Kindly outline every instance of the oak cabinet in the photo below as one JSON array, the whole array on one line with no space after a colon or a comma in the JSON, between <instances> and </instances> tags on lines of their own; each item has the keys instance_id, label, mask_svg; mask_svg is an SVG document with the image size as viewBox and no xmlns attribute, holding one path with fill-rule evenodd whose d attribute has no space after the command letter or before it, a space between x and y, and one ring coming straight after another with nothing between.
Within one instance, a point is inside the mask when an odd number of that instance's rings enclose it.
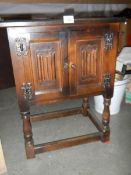
<instances>
[{"instance_id":1,"label":"oak cabinet","mask_svg":"<svg viewBox=\"0 0 131 175\"><path fill-rule=\"evenodd\" d=\"M104 24L97 27L97 30L94 25L85 25L81 27L78 24L77 26L73 25L67 28L63 25L62 29L57 26L58 29L51 28L47 26L43 27L24 27L10 28L8 29L9 39L14 46L11 51L14 55L15 52L15 57L13 60L16 65L16 69L14 68L15 75L21 77L18 82L16 79L16 84L18 85L20 90L23 83L30 83L32 87L32 101L38 100L42 97L46 100L52 100L55 98L62 98L65 96L71 96L91 94L103 90L103 78L104 74L108 74L112 75L112 83L113 81L114 71L117 46L116 40L117 36L117 24ZM106 35L110 35L112 41L109 44L111 45L111 49L106 49L106 43L105 39ZM21 71L18 72L18 68L17 63L20 64L21 68L24 71L22 76Z\"/></svg>"},{"instance_id":2,"label":"oak cabinet","mask_svg":"<svg viewBox=\"0 0 131 175\"><path fill-rule=\"evenodd\" d=\"M15 80L19 106L20 106L20 110L23 117L23 122L25 142L27 157L32 158L38 153L51 150L97 140L108 141L110 133L109 124L109 108L110 100L113 94L113 89L117 48L119 29L119 22L114 20L105 20L99 19L93 20L79 20L72 24L64 24L61 22L44 22L32 22L21 25L10 27L7 29ZM55 142L38 145L34 144L31 126L31 122L39 120L44 120L48 118L54 118L73 114L75 113L82 113L83 115L88 116L95 125L99 131L98 133L62 140ZM30 115L29 107L33 104L45 104L67 99L70 98L83 98L82 108L65 111L57 111L53 113L33 115ZM88 102L88 97L92 95L96 95L98 94L103 94L105 102L104 103L104 109L102 117L102 122L99 122L91 115Z\"/></svg>"}]
</instances>

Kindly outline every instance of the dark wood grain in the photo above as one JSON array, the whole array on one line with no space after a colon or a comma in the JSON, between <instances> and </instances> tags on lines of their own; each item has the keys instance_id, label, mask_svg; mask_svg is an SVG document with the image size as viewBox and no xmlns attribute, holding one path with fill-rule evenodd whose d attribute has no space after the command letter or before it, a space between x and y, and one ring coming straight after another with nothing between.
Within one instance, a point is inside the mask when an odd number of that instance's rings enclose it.
<instances>
[{"instance_id":1,"label":"dark wood grain","mask_svg":"<svg viewBox=\"0 0 131 175\"><path fill-rule=\"evenodd\" d=\"M32 115L29 117L31 117L31 121L33 122L47 120L57 118L64 117L72 115L80 114L81 112L81 108L77 107L79 108L70 109L66 110L68 109L64 110L58 111L49 112L44 114L45 113Z\"/></svg>"},{"instance_id":2,"label":"dark wood grain","mask_svg":"<svg viewBox=\"0 0 131 175\"><path fill-rule=\"evenodd\" d=\"M35 154L39 153L76 145L100 140L104 142L109 140L110 136L110 129L109 125L110 119L110 114L109 110L110 100L113 94L114 80L116 56L118 48L118 37L120 22L120 20L114 19L104 19L77 19L74 24L63 24L62 20L44 21L32 21L1 23L1 27L5 26L9 26L7 30L12 61L15 80L19 106L23 116L23 128L27 158L33 158ZM80 114L88 117L98 130L98 132L66 139L55 141L49 143L39 144L34 146L33 134L32 129L31 122L33 122L51 119L77 114ZM59 102L68 99L73 99L76 98L83 98L83 103L81 108L76 108L50 112L42 114L41 113L28 115L30 111L29 106L41 104L50 104L54 102ZM104 95L104 111L102 115L102 123L90 112L88 100L89 96L99 95L100 94ZM105 40L105 36L109 36L108 40ZM109 77L111 78L107 81L104 80ZM114 36L111 41L110 36Z\"/></svg>"},{"instance_id":3,"label":"dark wood grain","mask_svg":"<svg viewBox=\"0 0 131 175\"><path fill-rule=\"evenodd\" d=\"M61 140L51 142L43 144L35 145L35 153L38 154L44 152L55 150L67 147L75 146L76 145L88 143L96 141L99 141L101 139L100 135L101 137L100 133L91 133L93 134L89 134L75 137L71 138L69 138Z\"/></svg>"}]
</instances>

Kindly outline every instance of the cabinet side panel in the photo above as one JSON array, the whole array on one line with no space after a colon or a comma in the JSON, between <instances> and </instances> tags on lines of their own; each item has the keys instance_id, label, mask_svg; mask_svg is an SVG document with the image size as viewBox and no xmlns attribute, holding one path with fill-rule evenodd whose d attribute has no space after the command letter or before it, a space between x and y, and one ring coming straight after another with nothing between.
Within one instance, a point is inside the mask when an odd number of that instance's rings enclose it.
<instances>
[{"instance_id":1,"label":"cabinet side panel","mask_svg":"<svg viewBox=\"0 0 131 175\"><path fill-rule=\"evenodd\" d=\"M20 109L20 111L27 111L28 109L28 105L24 98L23 93L21 87L24 82L26 82L25 77L25 72L23 59L23 55L18 55L17 50L17 43L16 39L19 38L19 33L16 27L15 29L13 28L8 28L7 31L9 44L10 50L11 58L13 69L14 76L15 80L16 89L17 97Z\"/></svg>"}]
</instances>

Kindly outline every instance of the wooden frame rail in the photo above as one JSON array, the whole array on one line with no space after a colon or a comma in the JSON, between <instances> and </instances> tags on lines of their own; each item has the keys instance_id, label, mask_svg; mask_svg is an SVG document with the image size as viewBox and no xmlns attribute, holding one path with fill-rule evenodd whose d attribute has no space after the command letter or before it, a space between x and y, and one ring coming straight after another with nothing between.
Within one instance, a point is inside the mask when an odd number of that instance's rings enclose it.
<instances>
[{"instance_id":1,"label":"wooden frame rail","mask_svg":"<svg viewBox=\"0 0 131 175\"><path fill-rule=\"evenodd\" d=\"M92 116L92 113L90 109L88 109L87 114L89 118L94 125L98 130L98 132L96 132L84 135L68 138L60 140L53 141L51 142L34 145L34 150L35 154L43 153L44 152L51 151L59 149L73 146L83 144L92 142L101 140L102 142L103 133L102 135L103 129L102 124L99 120L94 114ZM68 109L45 113L31 115L30 117L30 121L33 122L41 121L58 118L63 117L65 117L76 114L82 114L82 109L81 107L77 107L77 108ZM85 117L84 115L81 116Z\"/></svg>"}]
</instances>

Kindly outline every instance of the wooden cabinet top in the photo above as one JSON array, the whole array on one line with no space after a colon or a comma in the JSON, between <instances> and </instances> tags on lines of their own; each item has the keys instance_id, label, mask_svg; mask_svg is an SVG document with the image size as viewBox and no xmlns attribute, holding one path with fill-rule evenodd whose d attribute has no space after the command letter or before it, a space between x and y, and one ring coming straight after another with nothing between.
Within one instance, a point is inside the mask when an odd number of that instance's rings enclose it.
<instances>
[{"instance_id":1,"label":"wooden cabinet top","mask_svg":"<svg viewBox=\"0 0 131 175\"><path fill-rule=\"evenodd\" d=\"M9 27L30 26L34 26L51 25L65 25L70 26L73 24L64 24L62 16L63 16L63 14L55 16L49 15L44 15L44 13L41 17L41 15L30 15L27 14L23 15L16 15L18 16L12 15L1 15L0 27ZM84 23L88 25L98 23L104 22L104 23L108 22L106 23L118 22L122 22L126 21L126 18L110 17L111 18L103 17L87 17L82 15L82 17L76 16L75 18L74 16L74 21L75 21L73 25L76 25L81 23L84 24Z\"/></svg>"}]
</instances>

